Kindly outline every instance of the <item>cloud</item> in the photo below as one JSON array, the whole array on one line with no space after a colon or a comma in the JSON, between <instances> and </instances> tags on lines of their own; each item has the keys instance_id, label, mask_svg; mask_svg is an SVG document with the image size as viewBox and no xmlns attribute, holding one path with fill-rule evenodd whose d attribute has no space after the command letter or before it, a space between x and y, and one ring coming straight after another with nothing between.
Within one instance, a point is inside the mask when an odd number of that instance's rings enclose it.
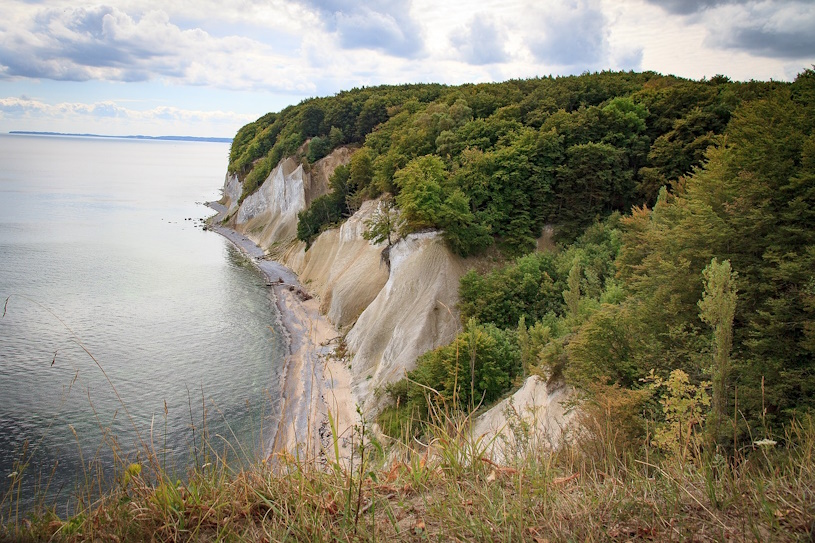
<instances>
[{"instance_id":1,"label":"cloud","mask_svg":"<svg viewBox=\"0 0 815 543\"><path fill-rule=\"evenodd\" d=\"M505 49L506 35L487 14L478 14L472 18L466 26L454 32L450 38L451 43L465 61L474 65L480 65L503 62L510 58Z\"/></svg>"},{"instance_id":2,"label":"cloud","mask_svg":"<svg viewBox=\"0 0 815 543\"><path fill-rule=\"evenodd\" d=\"M613 67L620 70L627 70L639 71L642 69L643 51L643 47L636 47L632 48L617 50L613 56Z\"/></svg>"},{"instance_id":3,"label":"cloud","mask_svg":"<svg viewBox=\"0 0 815 543\"><path fill-rule=\"evenodd\" d=\"M306 72L289 56L278 55L269 46L251 39L235 36L215 38L200 28L183 29L172 23L166 12L155 10L132 14L110 6L98 6L90 8L42 9L19 24L9 25L0 35L0 79L22 78L47 79L62 81L81 81L100 80L126 82L160 80L183 85L208 85L220 88L283 91L314 91Z\"/></svg>"},{"instance_id":4,"label":"cloud","mask_svg":"<svg viewBox=\"0 0 815 543\"><path fill-rule=\"evenodd\" d=\"M648 3L659 6L670 13L680 15L687 15L699 12L709 8L715 7L720 5L737 3L740 0L646 0Z\"/></svg>"},{"instance_id":5,"label":"cloud","mask_svg":"<svg viewBox=\"0 0 815 543\"><path fill-rule=\"evenodd\" d=\"M780 1L767 1L754 3L738 8L730 6L717 10L715 19L719 23L714 26L711 20L706 44L713 47L744 51L756 56L785 59L811 59L815 50L815 10L810 2Z\"/></svg>"},{"instance_id":6,"label":"cloud","mask_svg":"<svg viewBox=\"0 0 815 543\"><path fill-rule=\"evenodd\" d=\"M300 0L301 4L316 12L328 31L336 34L342 47L350 49L374 49L397 57L415 58L424 53L424 44L421 27L412 17L410 13L411 1L395 0L384 0L368 4L354 0Z\"/></svg>"},{"instance_id":7,"label":"cloud","mask_svg":"<svg viewBox=\"0 0 815 543\"><path fill-rule=\"evenodd\" d=\"M142 122L160 121L197 122L225 123L240 125L254 120L254 115L250 115L218 110L214 111L190 110L168 106L162 106L144 110L137 110L124 107L112 101L104 101L92 103L72 103L66 102L51 104L39 100L22 97L0 98L0 118L27 119L41 118L78 120L87 119L103 120L114 118Z\"/></svg>"},{"instance_id":8,"label":"cloud","mask_svg":"<svg viewBox=\"0 0 815 543\"><path fill-rule=\"evenodd\" d=\"M784 59L810 59L815 51L815 11L811 0L645 0L672 14L685 16L686 21L700 24L707 29L706 47L742 51L754 56Z\"/></svg>"},{"instance_id":9,"label":"cloud","mask_svg":"<svg viewBox=\"0 0 815 543\"><path fill-rule=\"evenodd\" d=\"M549 5L545 12L540 13L536 21L544 37L530 41L529 49L537 60L552 65L575 67L579 70L586 70L597 67L603 63L608 49L606 22L599 0L575 0L561 2L560 5Z\"/></svg>"}]
</instances>

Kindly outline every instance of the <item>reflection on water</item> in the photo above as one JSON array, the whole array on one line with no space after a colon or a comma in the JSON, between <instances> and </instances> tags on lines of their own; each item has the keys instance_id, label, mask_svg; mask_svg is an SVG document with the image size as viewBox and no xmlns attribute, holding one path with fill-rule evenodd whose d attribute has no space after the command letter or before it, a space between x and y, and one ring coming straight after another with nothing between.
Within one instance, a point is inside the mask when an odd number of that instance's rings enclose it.
<instances>
[{"instance_id":1,"label":"reflection on water","mask_svg":"<svg viewBox=\"0 0 815 543\"><path fill-rule=\"evenodd\" d=\"M198 220L211 212L197 202L217 198L229 147L223 144L10 136L0 136L0 301L8 300L0 325L0 493L6 493L22 451L33 452L23 480L26 505L35 500L35 488L48 489L48 503L65 507L91 461L110 467L117 446L133 460L146 443L182 475L199 450L204 419L213 445L236 456L258 456L264 421L275 417L283 346L281 334L272 327L277 317L263 278L224 238L199 228Z\"/></svg>"}]
</instances>

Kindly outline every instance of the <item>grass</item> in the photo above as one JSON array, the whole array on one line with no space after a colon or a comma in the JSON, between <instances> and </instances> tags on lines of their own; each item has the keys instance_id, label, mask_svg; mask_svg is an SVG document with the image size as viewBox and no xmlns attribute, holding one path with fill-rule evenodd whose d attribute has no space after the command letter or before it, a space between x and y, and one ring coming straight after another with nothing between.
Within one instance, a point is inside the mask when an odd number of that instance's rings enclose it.
<instances>
[{"instance_id":1,"label":"grass","mask_svg":"<svg viewBox=\"0 0 815 543\"><path fill-rule=\"evenodd\" d=\"M98 449L82 462L75 509L67 515L43 503L27 513L21 509L21 490L31 452L25 453L5 481L8 486L0 499L0 541L63 541L67 542L206 541L484 541L577 542L677 541L794 542L815 541L815 418L791 422L777 441L761 440L725 456L709 454L691 442L692 434L687 432L675 455L631 437L637 430L626 427L625 408L637 403L618 391L581 412L579 429L555 451L530 432L529 424L508 424L517 439L504 441L475 436L468 430L471 414L433 407L420 440L406 427L410 441L381 445L367 426L358 427L351 437L351 458L341 458L338 437L316 459L285 454L234 465L210 438L204 420L197 430L189 471L182 480L171 475L154 444L153 433L141 439L142 449L135 458L123 454L115 437L105 432L103 445L113 453L114 465L101 465ZM487 454L494 447L502 448L500 464ZM331 435L336 436L336 425L329 419Z\"/></svg>"},{"instance_id":2,"label":"grass","mask_svg":"<svg viewBox=\"0 0 815 543\"><path fill-rule=\"evenodd\" d=\"M75 515L61 519L54 510L40 509L22 518L15 510L14 485L0 503L0 539L20 541L530 541L814 541L815 528L815 422L811 419L791 424L780 444L755 446L729 459L694 457L684 461L662 457L654 450L648 456L604 448L590 441L607 437L591 431L556 451L533 447L498 465L484 456L489 443L464 431L464 421L439 412L430 427L427 445L392 444L386 451L368 438L365 427L356 430L351 461L339 458L338 447L324 452L322 458L295 458L286 454L234 470L210 448L205 464L192 468L185 481L172 480L154 462L120 463L115 481L97 495L86 488ZM101 484L93 474L85 474L90 486Z\"/></svg>"}]
</instances>

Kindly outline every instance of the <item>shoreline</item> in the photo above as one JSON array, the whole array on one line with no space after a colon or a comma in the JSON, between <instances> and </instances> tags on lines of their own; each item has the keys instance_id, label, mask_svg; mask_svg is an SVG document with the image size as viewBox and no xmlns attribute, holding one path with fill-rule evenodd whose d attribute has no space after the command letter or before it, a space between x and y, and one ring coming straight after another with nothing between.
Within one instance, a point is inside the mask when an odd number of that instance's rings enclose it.
<instances>
[{"instance_id":1,"label":"shoreline","mask_svg":"<svg viewBox=\"0 0 815 543\"><path fill-rule=\"evenodd\" d=\"M341 335L319 310L319 301L308 294L293 271L277 261L266 259L264 251L250 239L233 229L218 224L227 209L216 202L207 202L207 206L216 211L216 215L209 219L209 229L223 236L248 257L264 275L271 290L278 313L278 321L287 343L284 366L280 379L280 389L282 396L282 408L278 419L271 422L276 431L265 443L266 460L272 460L281 455L292 456L300 460L312 461L334 455L329 416L333 419L337 432L341 458L349 458L350 451L349 441L354 427L359 421L350 385L350 373L344 363L331 355Z\"/></svg>"}]
</instances>

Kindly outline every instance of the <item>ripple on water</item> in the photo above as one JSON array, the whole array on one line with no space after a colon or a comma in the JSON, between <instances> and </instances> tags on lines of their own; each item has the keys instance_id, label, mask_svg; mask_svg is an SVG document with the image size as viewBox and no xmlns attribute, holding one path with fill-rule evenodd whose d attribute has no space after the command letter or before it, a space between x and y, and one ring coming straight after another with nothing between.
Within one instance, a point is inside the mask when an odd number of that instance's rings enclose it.
<instances>
[{"instance_id":1,"label":"ripple on water","mask_svg":"<svg viewBox=\"0 0 815 543\"><path fill-rule=\"evenodd\" d=\"M236 252L220 235L187 227L183 219L208 217L212 211L193 202L216 198L226 164L228 145L217 144L0 136L0 284L0 297L11 296L6 315L0 321L0 494L4 493L24 445L36 450L24 482L25 505L34 502L39 474L47 478L58 459L59 465L47 500L67 502L82 469L79 452L111 463L110 446L103 441L109 428L124 450L132 453L153 425L154 439L168 449L168 462L183 472L192 452L191 425L200 425L206 410L211 433L240 441L249 452L257 449L264 417L274 417L282 354L282 335L270 327L277 319L262 276L252 266L236 265ZM118 398L94 360L102 366L118 392Z\"/></svg>"}]
</instances>

